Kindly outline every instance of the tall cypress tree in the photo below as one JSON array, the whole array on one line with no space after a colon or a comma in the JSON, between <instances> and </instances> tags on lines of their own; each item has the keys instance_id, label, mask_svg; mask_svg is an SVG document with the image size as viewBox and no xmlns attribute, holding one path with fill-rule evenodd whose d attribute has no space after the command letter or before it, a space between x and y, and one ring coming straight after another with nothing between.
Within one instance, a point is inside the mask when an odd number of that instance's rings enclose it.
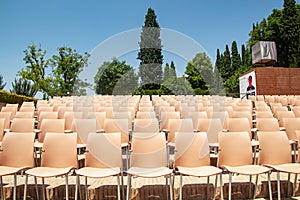
<instances>
[{"instance_id":1,"label":"tall cypress tree","mask_svg":"<svg viewBox=\"0 0 300 200\"><path fill-rule=\"evenodd\" d=\"M226 43L226 45L225 50L223 54L223 61L222 65L223 64L221 72L222 78L226 80L231 76L233 72L232 73L231 66L231 57L229 47Z\"/></svg>"},{"instance_id":2,"label":"tall cypress tree","mask_svg":"<svg viewBox=\"0 0 300 200\"><path fill-rule=\"evenodd\" d=\"M283 46L281 50L283 51L286 56L285 55L285 60L284 64L289 67L299 67L300 65L300 49L299 45L300 33L300 24L297 11L296 9L296 5L295 0L284 0L283 11L282 23L283 37Z\"/></svg>"},{"instance_id":3,"label":"tall cypress tree","mask_svg":"<svg viewBox=\"0 0 300 200\"><path fill-rule=\"evenodd\" d=\"M139 42L140 50L137 57L140 61L139 71L139 75L141 79L143 89L159 89L162 81L162 65L163 61L162 48L160 36L160 28L158 22L157 22L155 13L153 9L149 8L145 17L144 25L142 28L141 37L141 41Z\"/></svg>"},{"instance_id":4,"label":"tall cypress tree","mask_svg":"<svg viewBox=\"0 0 300 200\"><path fill-rule=\"evenodd\" d=\"M175 66L173 61L171 61L169 74L169 78L170 77L178 78L177 77Z\"/></svg>"},{"instance_id":5,"label":"tall cypress tree","mask_svg":"<svg viewBox=\"0 0 300 200\"><path fill-rule=\"evenodd\" d=\"M231 69L232 71L236 71L241 65L241 61L240 54L239 54L236 41L234 41L232 42L231 51L231 58L232 62Z\"/></svg>"},{"instance_id":6,"label":"tall cypress tree","mask_svg":"<svg viewBox=\"0 0 300 200\"><path fill-rule=\"evenodd\" d=\"M164 68L163 77L163 81L165 81L169 78L169 74L170 68L168 63L167 62Z\"/></svg>"}]
</instances>

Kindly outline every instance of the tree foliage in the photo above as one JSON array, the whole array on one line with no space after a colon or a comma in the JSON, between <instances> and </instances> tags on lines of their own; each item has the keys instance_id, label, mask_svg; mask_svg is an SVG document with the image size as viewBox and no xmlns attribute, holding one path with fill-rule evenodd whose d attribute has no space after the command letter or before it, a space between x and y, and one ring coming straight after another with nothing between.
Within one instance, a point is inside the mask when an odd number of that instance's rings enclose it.
<instances>
[{"instance_id":1,"label":"tree foliage","mask_svg":"<svg viewBox=\"0 0 300 200\"><path fill-rule=\"evenodd\" d=\"M43 93L45 98L48 96L52 97L55 96L61 96L70 95L78 93L84 93L85 88L83 88L89 84L82 84L83 81L77 80L79 75L83 68L87 64L88 54L81 55L71 48L67 47L62 47L58 48L58 55L55 55L48 59L46 59L46 50L42 50L42 48L31 45L24 51L25 55L23 59L25 62L26 66L19 71L17 75L27 80L32 81L39 91ZM81 83L81 85L75 86L76 83ZM48 68L51 66L51 69Z\"/></svg>"},{"instance_id":2,"label":"tree foliage","mask_svg":"<svg viewBox=\"0 0 300 200\"><path fill-rule=\"evenodd\" d=\"M204 90L208 90L208 88L212 83L213 78L213 74L212 70L213 70L211 61L209 57L207 56L205 52L201 52L203 53L199 53L187 64L185 72L186 78L189 82L190 83L192 88L195 89L200 88L198 89Z\"/></svg>"},{"instance_id":3,"label":"tree foliage","mask_svg":"<svg viewBox=\"0 0 300 200\"><path fill-rule=\"evenodd\" d=\"M149 8L145 17L144 27L142 27L141 38L140 43L139 41L140 50L137 57L140 61L139 74L143 88L148 89L159 89L159 85L162 81L162 65L163 61L162 48L160 36L160 28L158 22L157 22L155 13L153 9Z\"/></svg>"},{"instance_id":4,"label":"tree foliage","mask_svg":"<svg viewBox=\"0 0 300 200\"><path fill-rule=\"evenodd\" d=\"M126 64L125 61L120 62L115 58L113 58L111 62L105 62L98 68L98 72L94 78L95 86L95 90L97 94L109 95L116 94L130 94L137 88L138 84L138 76L134 73L134 69L129 65Z\"/></svg>"},{"instance_id":5,"label":"tree foliage","mask_svg":"<svg viewBox=\"0 0 300 200\"><path fill-rule=\"evenodd\" d=\"M25 79L21 78L17 79L16 77L13 83L12 81L12 90L11 88L10 92L13 93L26 96L29 97L34 97L38 91L38 86L34 84L31 84L31 82Z\"/></svg>"},{"instance_id":6,"label":"tree foliage","mask_svg":"<svg viewBox=\"0 0 300 200\"><path fill-rule=\"evenodd\" d=\"M69 47L59 47L58 50L58 55L53 55L51 61L51 65L53 68L52 75L54 80L54 84L51 91L51 95L62 96L72 95L79 92L74 90L76 89L75 84L80 83L81 85L85 85L82 80L77 80L80 73L87 64L89 54L85 52L84 55L77 53L76 50Z\"/></svg>"},{"instance_id":7,"label":"tree foliage","mask_svg":"<svg viewBox=\"0 0 300 200\"><path fill-rule=\"evenodd\" d=\"M6 83L4 83L4 79L1 73L0 76L0 90L3 90L6 85Z\"/></svg>"},{"instance_id":8,"label":"tree foliage","mask_svg":"<svg viewBox=\"0 0 300 200\"><path fill-rule=\"evenodd\" d=\"M235 71L240 67L241 63L241 59L240 54L239 54L237 45L236 41L234 41L232 42L231 51L231 61L232 59L231 66L231 70L234 71Z\"/></svg>"}]
</instances>

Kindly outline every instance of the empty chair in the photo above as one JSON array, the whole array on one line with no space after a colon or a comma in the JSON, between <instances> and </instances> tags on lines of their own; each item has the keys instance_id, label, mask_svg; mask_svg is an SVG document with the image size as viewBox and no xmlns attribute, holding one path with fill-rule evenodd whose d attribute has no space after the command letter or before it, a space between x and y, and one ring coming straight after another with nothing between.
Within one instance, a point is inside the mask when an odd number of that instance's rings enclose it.
<instances>
[{"instance_id":1,"label":"empty chair","mask_svg":"<svg viewBox=\"0 0 300 200\"><path fill-rule=\"evenodd\" d=\"M5 135L2 142L1 146L0 157L0 181L1 179L0 186L1 186L0 191L0 195L2 199L4 197L3 190L2 176L13 175L14 177L14 182L13 199L16 200L17 178L17 173L32 167L34 167L34 156L33 147L35 135L32 131L32 133L10 133Z\"/></svg>"},{"instance_id":2,"label":"empty chair","mask_svg":"<svg viewBox=\"0 0 300 200\"><path fill-rule=\"evenodd\" d=\"M249 191L251 191L251 178L254 174L256 177L256 182L254 190L253 198L255 198L256 193L257 189L257 184L258 178L260 174L268 174L269 197L272 198L271 186L270 177L270 172L271 172L270 168L259 165L252 165L252 147L251 142L249 136L247 132L236 132L230 133L221 132L219 138L219 146L220 150L218 154L218 166L224 169L229 172L229 184L228 199L231 200L231 195L232 175L237 174L243 175L250 176L249 187Z\"/></svg>"},{"instance_id":3,"label":"empty chair","mask_svg":"<svg viewBox=\"0 0 300 200\"><path fill-rule=\"evenodd\" d=\"M105 133L109 133L120 132L121 134L121 138L122 146L128 146L129 142L129 131L131 131L131 127L128 126L128 119L105 119L104 123L104 127L103 128Z\"/></svg>"},{"instance_id":4,"label":"empty chair","mask_svg":"<svg viewBox=\"0 0 300 200\"><path fill-rule=\"evenodd\" d=\"M18 107L2 107L1 110L1 112L7 112L11 114L10 116L10 120L12 120L14 117L17 111Z\"/></svg>"},{"instance_id":5,"label":"empty chair","mask_svg":"<svg viewBox=\"0 0 300 200\"><path fill-rule=\"evenodd\" d=\"M256 123L257 132L258 131L280 131L280 129L278 121L276 118L257 118Z\"/></svg>"},{"instance_id":6,"label":"empty chair","mask_svg":"<svg viewBox=\"0 0 300 200\"><path fill-rule=\"evenodd\" d=\"M209 144L214 145L214 143L218 143L218 140L219 134L223 129L223 125L222 121L218 118L211 118L209 119L199 119L198 123L197 130L201 132L206 132L207 134Z\"/></svg>"},{"instance_id":7,"label":"empty chair","mask_svg":"<svg viewBox=\"0 0 300 200\"><path fill-rule=\"evenodd\" d=\"M9 129L10 128L10 124L11 112L0 112L0 120L1 118L5 120L4 125L4 129Z\"/></svg>"},{"instance_id":8,"label":"empty chair","mask_svg":"<svg viewBox=\"0 0 300 200\"><path fill-rule=\"evenodd\" d=\"M4 118L0 118L0 144L1 146L1 142L2 140L4 135L5 123L5 119Z\"/></svg>"},{"instance_id":9,"label":"empty chair","mask_svg":"<svg viewBox=\"0 0 300 200\"><path fill-rule=\"evenodd\" d=\"M96 132L97 130L97 120L95 119L74 119L74 124L75 124L78 136L78 143L82 144L86 144L88 136L88 134L92 132Z\"/></svg>"},{"instance_id":10,"label":"empty chair","mask_svg":"<svg viewBox=\"0 0 300 200\"><path fill-rule=\"evenodd\" d=\"M26 171L24 193L24 199L26 199L27 185L28 176L34 176L36 181L37 176L42 179L42 185L43 199L45 199L45 190L44 179L54 177L65 176L65 189L66 193L65 195L65 199L69 199L68 194L68 175L71 171L73 169L77 168L77 150L76 146L77 142L77 134L72 133L68 134L54 133L47 133L44 140L43 149L41 156L41 167L37 167L30 169ZM38 191L36 195L38 196ZM37 182L34 183L37 184Z\"/></svg>"},{"instance_id":11,"label":"empty chair","mask_svg":"<svg viewBox=\"0 0 300 200\"><path fill-rule=\"evenodd\" d=\"M40 129L40 126L44 118L45 119L58 119L58 112L48 111L44 111L40 112L40 113L38 117L38 124L37 128Z\"/></svg>"},{"instance_id":12,"label":"empty chair","mask_svg":"<svg viewBox=\"0 0 300 200\"><path fill-rule=\"evenodd\" d=\"M99 130L103 129L104 125L104 121L106 117L106 112L90 112L87 114L87 118L95 118L97 121L97 130Z\"/></svg>"},{"instance_id":13,"label":"empty chair","mask_svg":"<svg viewBox=\"0 0 300 200\"><path fill-rule=\"evenodd\" d=\"M75 124L74 119L82 119L83 117L83 113L81 112L72 112L66 111L64 115L65 123L65 130L68 132L77 132L77 130Z\"/></svg>"},{"instance_id":14,"label":"empty chair","mask_svg":"<svg viewBox=\"0 0 300 200\"><path fill-rule=\"evenodd\" d=\"M169 119L168 122L168 126L166 130L165 130L167 133L167 141L170 142L174 143L175 133L178 132L194 132L192 119L188 118L190 119Z\"/></svg>"},{"instance_id":15,"label":"empty chair","mask_svg":"<svg viewBox=\"0 0 300 200\"><path fill-rule=\"evenodd\" d=\"M80 184L79 181L79 176L84 176L86 181L84 182L87 184L87 177L96 178L102 178L112 176L117 176L118 190L117 194L119 200L121 195L120 190L120 178L122 166L121 137L120 133L105 133L101 134L93 133L89 133L87 140L87 151L85 161L85 167L80 169L76 171L77 177L76 186L77 191ZM89 199L88 195L87 186L85 184L86 192L86 199ZM76 195L75 199L77 200L77 196L78 192L76 191L75 194Z\"/></svg>"},{"instance_id":16,"label":"empty chair","mask_svg":"<svg viewBox=\"0 0 300 200\"><path fill-rule=\"evenodd\" d=\"M134 127L133 131L136 132L159 132L159 123L157 118L138 118L134 120Z\"/></svg>"},{"instance_id":17,"label":"empty chair","mask_svg":"<svg viewBox=\"0 0 300 200\"><path fill-rule=\"evenodd\" d=\"M68 112L72 112L73 111L73 107L69 107L61 106L63 107L58 107L57 111L58 113L58 119L63 119L64 117L65 112L70 111Z\"/></svg>"},{"instance_id":18,"label":"empty chair","mask_svg":"<svg viewBox=\"0 0 300 200\"><path fill-rule=\"evenodd\" d=\"M22 106L21 106L19 110L19 112L34 112L35 111L35 107L28 107L24 106L26 107Z\"/></svg>"},{"instance_id":19,"label":"empty chair","mask_svg":"<svg viewBox=\"0 0 300 200\"><path fill-rule=\"evenodd\" d=\"M34 132L34 128L35 120L32 118L27 119L25 118L14 118L14 119L11 124L10 131L13 132L32 132L32 133Z\"/></svg>"},{"instance_id":20,"label":"empty chair","mask_svg":"<svg viewBox=\"0 0 300 200\"><path fill-rule=\"evenodd\" d=\"M48 132L57 133L64 133L65 128L65 119L43 119L43 120L40 127L40 131L38 137L38 141L42 143L44 140L45 136Z\"/></svg>"},{"instance_id":21,"label":"empty chair","mask_svg":"<svg viewBox=\"0 0 300 200\"><path fill-rule=\"evenodd\" d=\"M281 127L285 126L283 124L283 118L295 118L295 116L294 112L290 111L277 111L277 115L276 115L279 122L279 126Z\"/></svg>"},{"instance_id":22,"label":"empty chair","mask_svg":"<svg viewBox=\"0 0 300 200\"><path fill-rule=\"evenodd\" d=\"M250 140L251 138L252 140L252 132L250 126L249 119L244 117L242 119L242 117L240 118L228 118L227 122L227 126L226 127L229 132L248 132Z\"/></svg>"},{"instance_id":23,"label":"empty chair","mask_svg":"<svg viewBox=\"0 0 300 200\"><path fill-rule=\"evenodd\" d=\"M247 118L249 121L250 128L254 127L253 126L252 117L252 112L248 111L234 111L232 117L233 118Z\"/></svg>"},{"instance_id":24,"label":"empty chair","mask_svg":"<svg viewBox=\"0 0 300 200\"><path fill-rule=\"evenodd\" d=\"M148 111L150 112L142 111L138 111L136 114L136 118L139 119L145 118L143 119L148 118L156 118L156 115L154 111Z\"/></svg>"},{"instance_id":25,"label":"empty chair","mask_svg":"<svg viewBox=\"0 0 300 200\"><path fill-rule=\"evenodd\" d=\"M16 112L14 119L15 118L34 118L34 112Z\"/></svg>"},{"instance_id":26,"label":"empty chair","mask_svg":"<svg viewBox=\"0 0 300 200\"><path fill-rule=\"evenodd\" d=\"M258 137L260 146L260 150L259 154L258 161L260 165L264 165L269 167L277 172L277 187L278 199L282 198L281 197L281 190L280 183L281 179L280 177L280 173L295 174L295 180L297 180L297 174L300 174L300 170L299 157L297 163L292 163L292 159L291 155L292 151L290 143L288 138L285 132L281 131L282 132L270 132L258 133ZM296 181L293 188L293 196L295 193ZM298 149L298 153L300 153L299 151ZM288 186L289 188L289 183Z\"/></svg>"},{"instance_id":27,"label":"empty chair","mask_svg":"<svg viewBox=\"0 0 300 200\"><path fill-rule=\"evenodd\" d=\"M274 118L273 114L270 110L268 111L256 111L255 116L256 114L256 119L259 118Z\"/></svg>"},{"instance_id":28,"label":"empty chair","mask_svg":"<svg viewBox=\"0 0 300 200\"><path fill-rule=\"evenodd\" d=\"M299 141L300 137L299 132L300 134L300 118L284 118L282 119L284 128L289 140Z\"/></svg>"},{"instance_id":29,"label":"empty chair","mask_svg":"<svg viewBox=\"0 0 300 200\"><path fill-rule=\"evenodd\" d=\"M183 176L206 177L208 177L207 188L207 200L209 197L209 189L208 185L210 176L216 176L215 183L213 198L214 199L215 197L217 184L218 174L220 177L221 199L223 199L222 170L218 168L214 167L210 165L210 156L207 136L205 132L196 133L190 132L183 132L185 133L177 132L175 138L175 147L176 151L175 156L174 168L177 169L180 176L180 193L179 200L183 199L182 192L183 180Z\"/></svg>"},{"instance_id":30,"label":"empty chair","mask_svg":"<svg viewBox=\"0 0 300 200\"><path fill-rule=\"evenodd\" d=\"M150 178L154 178L164 176L166 179L166 183L170 183L170 190L166 189L167 195L172 200L173 198L173 191L171 181L172 170L168 166L167 150L165 136L163 133L134 133L132 136L132 149L130 157L130 168L126 171L128 180L127 183L127 194L126 198L127 200L131 199L131 186L132 176L137 177ZM170 191L170 195L169 195L169 191Z\"/></svg>"},{"instance_id":31,"label":"empty chair","mask_svg":"<svg viewBox=\"0 0 300 200\"><path fill-rule=\"evenodd\" d=\"M161 121L160 126L160 130L167 129L168 127L168 120L171 119L180 119L180 113L178 112L162 112L160 118Z\"/></svg>"},{"instance_id":32,"label":"empty chair","mask_svg":"<svg viewBox=\"0 0 300 200\"><path fill-rule=\"evenodd\" d=\"M193 122L194 131L195 130L197 130L198 122L198 120L203 118L207 118L207 112L203 111L203 112L194 111L196 112L190 112L188 116L188 118L191 118Z\"/></svg>"}]
</instances>

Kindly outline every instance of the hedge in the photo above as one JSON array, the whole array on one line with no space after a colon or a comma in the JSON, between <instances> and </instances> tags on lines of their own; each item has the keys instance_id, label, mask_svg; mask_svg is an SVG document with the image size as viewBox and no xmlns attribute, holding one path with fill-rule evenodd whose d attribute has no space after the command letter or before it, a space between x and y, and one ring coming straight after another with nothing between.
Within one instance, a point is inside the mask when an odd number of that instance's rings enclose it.
<instances>
[{"instance_id":1,"label":"hedge","mask_svg":"<svg viewBox=\"0 0 300 200\"><path fill-rule=\"evenodd\" d=\"M30 102L34 101L36 105L37 100L36 98L30 97L25 96L12 93L2 90L0 90L0 102L5 103L15 103L13 104L18 103L20 105L25 101L30 101Z\"/></svg>"}]
</instances>

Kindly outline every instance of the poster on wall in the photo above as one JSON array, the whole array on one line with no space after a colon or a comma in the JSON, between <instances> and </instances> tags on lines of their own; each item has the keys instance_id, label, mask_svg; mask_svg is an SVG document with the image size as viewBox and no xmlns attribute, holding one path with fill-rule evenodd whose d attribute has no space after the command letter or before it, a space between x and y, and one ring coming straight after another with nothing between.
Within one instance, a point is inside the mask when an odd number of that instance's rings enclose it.
<instances>
[{"instance_id":1,"label":"poster on wall","mask_svg":"<svg viewBox=\"0 0 300 200\"><path fill-rule=\"evenodd\" d=\"M256 96L256 80L255 71L252 71L248 73L240 77L239 76L239 80L240 98L243 99L248 99L250 95L255 96Z\"/></svg>"}]
</instances>

